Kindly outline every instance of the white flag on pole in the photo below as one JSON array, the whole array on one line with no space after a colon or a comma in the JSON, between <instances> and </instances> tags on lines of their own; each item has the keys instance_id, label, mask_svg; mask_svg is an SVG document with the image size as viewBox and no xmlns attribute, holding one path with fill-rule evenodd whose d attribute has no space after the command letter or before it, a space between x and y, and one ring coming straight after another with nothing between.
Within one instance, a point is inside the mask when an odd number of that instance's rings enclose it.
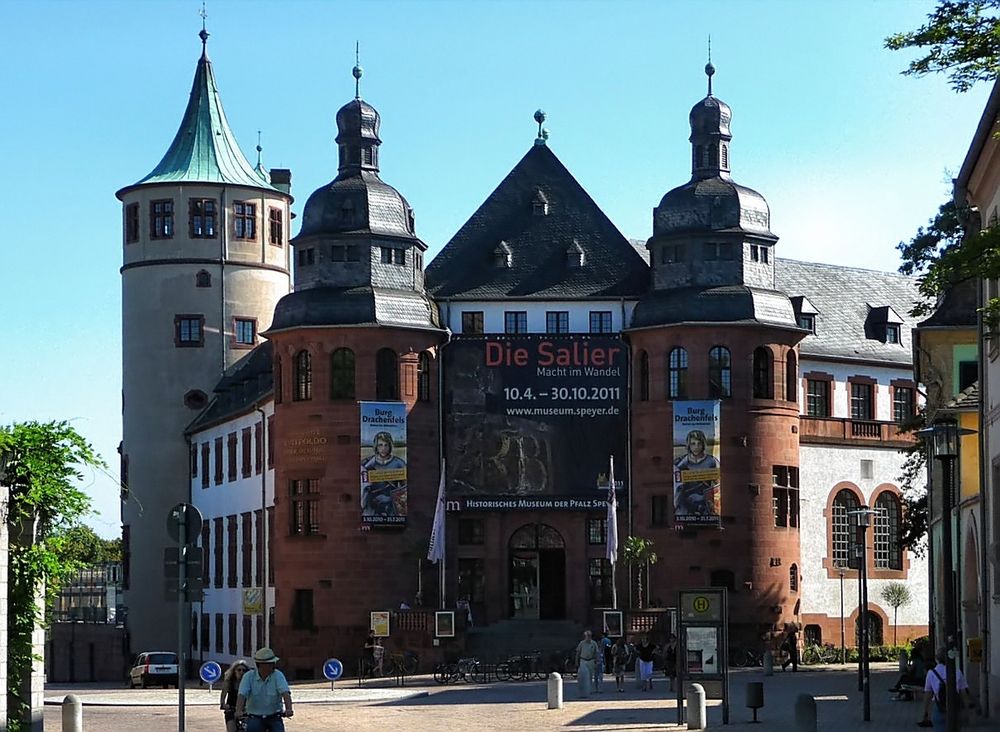
<instances>
[{"instance_id":1,"label":"white flag on pole","mask_svg":"<svg viewBox=\"0 0 1000 732\"><path fill-rule=\"evenodd\" d=\"M442 459L439 488L427 558L430 562L437 563L445 559L445 463Z\"/></svg>"},{"instance_id":2,"label":"white flag on pole","mask_svg":"<svg viewBox=\"0 0 1000 732\"><path fill-rule=\"evenodd\" d=\"M617 501L616 497L613 456L610 456L610 463L609 490L607 500L607 542L606 557L613 566L617 562L618 542L617 515Z\"/></svg>"}]
</instances>

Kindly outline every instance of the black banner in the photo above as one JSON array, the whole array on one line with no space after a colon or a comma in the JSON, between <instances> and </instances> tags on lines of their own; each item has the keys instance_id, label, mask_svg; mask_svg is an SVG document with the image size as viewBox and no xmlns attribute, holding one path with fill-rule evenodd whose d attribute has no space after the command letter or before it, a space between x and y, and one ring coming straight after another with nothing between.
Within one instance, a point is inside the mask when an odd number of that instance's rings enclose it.
<instances>
[{"instance_id":1,"label":"black banner","mask_svg":"<svg viewBox=\"0 0 1000 732\"><path fill-rule=\"evenodd\" d=\"M450 510L597 510L606 498L610 455L614 455L618 481L627 474L627 347L615 336L581 334L457 337L445 348L447 493Z\"/></svg>"}]
</instances>

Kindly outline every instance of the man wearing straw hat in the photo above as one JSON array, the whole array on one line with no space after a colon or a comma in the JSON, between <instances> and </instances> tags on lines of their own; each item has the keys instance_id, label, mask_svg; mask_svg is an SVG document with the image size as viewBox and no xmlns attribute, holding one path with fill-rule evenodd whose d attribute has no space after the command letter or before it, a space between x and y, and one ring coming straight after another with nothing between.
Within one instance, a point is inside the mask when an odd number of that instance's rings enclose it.
<instances>
[{"instance_id":1,"label":"man wearing straw hat","mask_svg":"<svg viewBox=\"0 0 1000 732\"><path fill-rule=\"evenodd\" d=\"M254 655L256 670L245 673L240 684L236 707L236 718L247 717L246 732L284 732L283 717L291 717L293 713L290 689L283 673L275 668L278 658L270 648L261 648Z\"/></svg>"}]
</instances>

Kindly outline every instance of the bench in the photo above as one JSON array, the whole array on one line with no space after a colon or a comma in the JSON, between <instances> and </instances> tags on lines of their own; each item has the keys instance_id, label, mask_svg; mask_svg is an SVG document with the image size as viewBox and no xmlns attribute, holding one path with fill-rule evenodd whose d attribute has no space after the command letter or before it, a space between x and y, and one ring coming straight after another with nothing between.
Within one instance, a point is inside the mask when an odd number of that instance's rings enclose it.
<instances>
[{"instance_id":1,"label":"bench","mask_svg":"<svg viewBox=\"0 0 1000 732\"><path fill-rule=\"evenodd\" d=\"M919 685L911 684L899 684L899 692L900 698L910 701L923 699L923 695L924 687Z\"/></svg>"}]
</instances>

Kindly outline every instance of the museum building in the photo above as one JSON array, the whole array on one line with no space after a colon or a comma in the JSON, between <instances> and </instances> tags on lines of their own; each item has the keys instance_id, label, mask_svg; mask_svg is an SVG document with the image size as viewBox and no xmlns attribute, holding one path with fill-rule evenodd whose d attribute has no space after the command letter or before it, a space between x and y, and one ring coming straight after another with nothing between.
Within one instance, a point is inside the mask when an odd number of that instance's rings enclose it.
<instances>
[{"instance_id":1,"label":"museum building","mask_svg":"<svg viewBox=\"0 0 1000 732\"><path fill-rule=\"evenodd\" d=\"M712 94L712 65L707 66L709 93L690 111L691 180L665 194L654 210L652 236L637 246L615 227L552 151L543 127L524 156L424 270L427 245L416 235L415 214L402 194L381 179L379 114L360 94L361 68L355 68L356 96L337 113L338 171L304 203L298 235L269 243L293 272L291 291L275 294L272 312L258 314L248 352L235 364L222 364L208 405L191 405L187 383L165 389L190 411L175 439L189 455L183 466L190 499L203 513L205 600L192 606L192 646L197 657L230 660L269 642L297 678L315 676L324 657L356 655L374 610L462 605L476 624L516 637L531 626L572 641L581 628L599 623L602 608L671 607L680 589L711 586L729 589L733 645L751 647L799 621L813 640L831 641L842 615L830 590L857 576L846 564L852 542L845 515L863 503L878 510L872 556L880 580L926 581L924 564L899 543L901 506L897 478L907 440L896 427L916 406L909 333L915 284L899 275L777 259L767 202L731 178L731 109ZM249 332L229 320L239 303L227 292L217 333L204 329L178 356L218 361L212 341L237 342ZM194 318L201 263L177 261L175 312ZM443 585L427 554L444 465L446 520ZM606 555L608 493L617 487L619 560L614 571ZM652 540L659 561L625 565L622 546L628 536ZM194 86L211 81L216 111L204 123L230 137L205 54ZM144 518L124 510L130 574L151 571L128 541ZM926 628L926 607L903 608L898 626L912 636ZM235 203L216 191L221 240L235 229ZM196 216L180 183L156 193ZM271 192L273 178L258 163L259 188ZM130 443L140 426L126 421L125 461ZM178 139L199 115L188 106ZM226 260L218 265L216 287L227 281ZM267 276L287 269L258 261ZM150 312L148 325L176 315Z\"/></svg>"}]
</instances>

